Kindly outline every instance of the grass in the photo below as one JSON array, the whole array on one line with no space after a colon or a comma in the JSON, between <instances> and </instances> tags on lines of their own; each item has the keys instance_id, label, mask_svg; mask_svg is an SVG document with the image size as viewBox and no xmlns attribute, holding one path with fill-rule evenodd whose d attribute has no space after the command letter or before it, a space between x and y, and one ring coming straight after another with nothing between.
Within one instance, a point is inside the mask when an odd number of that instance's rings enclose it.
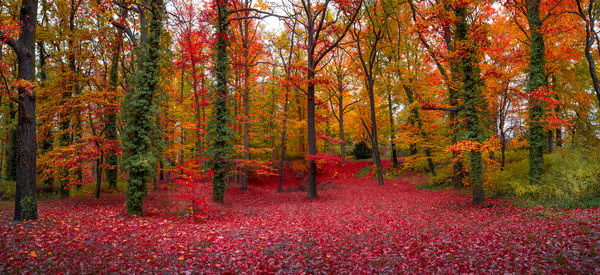
<instances>
[{"instance_id":1,"label":"grass","mask_svg":"<svg viewBox=\"0 0 600 275\"><path fill-rule=\"evenodd\" d=\"M355 177L357 178L362 177L368 174L371 170L371 166L365 166L365 167L361 169L361 170L356 173Z\"/></svg>"},{"instance_id":2,"label":"grass","mask_svg":"<svg viewBox=\"0 0 600 275\"><path fill-rule=\"evenodd\" d=\"M522 198L515 196L510 196L508 199L514 204L522 207L531 208L539 206L549 209L572 209L581 208L596 207L600 206L600 196L592 198L579 201L576 201L564 199L542 200L537 200Z\"/></svg>"},{"instance_id":3,"label":"grass","mask_svg":"<svg viewBox=\"0 0 600 275\"><path fill-rule=\"evenodd\" d=\"M117 182L117 186L116 191L114 189L110 189L107 182L102 182L101 187L101 193L109 192L117 192L124 193L126 190L126 181L120 178ZM94 182L89 184L83 185L80 189L76 188L77 187L71 188L71 195L92 194L94 194L96 186Z\"/></svg>"},{"instance_id":4,"label":"grass","mask_svg":"<svg viewBox=\"0 0 600 275\"><path fill-rule=\"evenodd\" d=\"M436 185L432 185L427 181L424 182L419 184L418 183L415 187L418 189L423 190L442 190L453 187L452 186L452 183L447 183Z\"/></svg>"}]
</instances>

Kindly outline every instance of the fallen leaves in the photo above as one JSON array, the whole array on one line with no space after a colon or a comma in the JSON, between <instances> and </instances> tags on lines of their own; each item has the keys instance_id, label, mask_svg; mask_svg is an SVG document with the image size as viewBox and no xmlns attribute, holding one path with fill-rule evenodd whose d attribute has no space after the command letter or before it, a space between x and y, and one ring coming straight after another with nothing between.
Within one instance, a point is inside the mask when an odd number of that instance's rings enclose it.
<instances>
[{"instance_id":1,"label":"fallen leaves","mask_svg":"<svg viewBox=\"0 0 600 275\"><path fill-rule=\"evenodd\" d=\"M224 205L216 205L218 212L213 218L200 222L175 216L171 209L177 205L171 194L163 192L150 193L146 204L150 210L143 218L124 215L122 195L108 195L97 201L87 197L64 200L39 202L40 218L39 222L12 223L9 210L0 213L0 273L29 273L41 270L48 273L352 273L600 273L600 249L600 211L596 208L557 211L539 208L523 209L500 200L492 200L493 207L481 208L471 205L470 197L447 191L423 191L404 181L387 181L383 187L370 179L353 177L351 171L358 171L369 162L350 162L333 174L338 178L328 178L336 188L323 189L318 200L307 199L304 192L275 193L275 181L266 180L261 186L250 185L250 190L244 192L235 187L228 189Z\"/></svg>"}]
</instances>

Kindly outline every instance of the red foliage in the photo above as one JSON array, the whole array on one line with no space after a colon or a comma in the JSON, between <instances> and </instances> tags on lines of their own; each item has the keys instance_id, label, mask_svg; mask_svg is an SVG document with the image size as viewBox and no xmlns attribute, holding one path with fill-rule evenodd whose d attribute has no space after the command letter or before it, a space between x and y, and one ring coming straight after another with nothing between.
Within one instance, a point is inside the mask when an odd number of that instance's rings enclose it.
<instances>
[{"instance_id":1,"label":"red foliage","mask_svg":"<svg viewBox=\"0 0 600 275\"><path fill-rule=\"evenodd\" d=\"M181 172L180 176L173 181L181 187L178 193L173 196L176 199L190 200L191 204L188 211L182 211L181 214L185 214L189 213L192 218L198 220L204 220L210 218L217 210L207 202L209 198L207 190L211 190L210 181L214 174L214 171L202 171L199 160L191 160L183 165L177 165L175 168Z\"/></svg>"},{"instance_id":2,"label":"red foliage","mask_svg":"<svg viewBox=\"0 0 600 275\"><path fill-rule=\"evenodd\" d=\"M564 105L564 100L558 100L556 97L556 92L549 86L547 87L539 87L531 92L522 92L518 95L522 98L531 101L531 100L542 103L546 109L546 113L541 123L548 129L557 129L568 126L572 126L573 124L568 117L566 119L560 112L560 107ZM533 106L529 106L530 108Z\"/></svg>"},{"instance_id":3,"label":"red foliage","mask_svg":"<svg viewBox=\"0 0 600 275\"><path fill-rule=\"evenodd\" d=\"M598 273L600 258L600 210L596 208L554 211L538 208L524 209L500 200L490 200L491 206L482 208L471 204L471 197L449 191L420 191L406 181L388 181L381 187L372 179L350 177L332 181L332 187L319 191L319 199L308 199L304 192L274 193L274 186L251 186L248 192L235 187L227 191L224 205L214 206L220 210L214 218L203 222L180 219L169 210L174 208L168 192L151 192L145 203L147 211L144 217L134 217L124 214L123 195L106 195L100 201L80 196L69 200L41 201L39 205L40 220L36 222L12 223L9 210L0 210L0 273L189 273L421 273ZM348 162L339 173L364 167L368 162Z\"/></svg>"}]
</instances>

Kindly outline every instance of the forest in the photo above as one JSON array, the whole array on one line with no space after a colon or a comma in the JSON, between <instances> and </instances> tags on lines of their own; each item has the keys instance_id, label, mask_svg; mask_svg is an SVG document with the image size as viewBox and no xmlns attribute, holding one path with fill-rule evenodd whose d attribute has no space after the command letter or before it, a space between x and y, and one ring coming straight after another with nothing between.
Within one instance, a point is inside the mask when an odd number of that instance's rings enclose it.
<instances>
[{"instance_id":1,"label":"forest","mask_svg":"<svg viewBox=\"0 0 600 275\"><path fill-rule=\"evenodd\" d=\"M7 0L0 2L0 273L223 273L228 274L379 273L600 273L600 84L596 63L600 55L600 2L591 0Z\"/></svg>"}]
</instances>

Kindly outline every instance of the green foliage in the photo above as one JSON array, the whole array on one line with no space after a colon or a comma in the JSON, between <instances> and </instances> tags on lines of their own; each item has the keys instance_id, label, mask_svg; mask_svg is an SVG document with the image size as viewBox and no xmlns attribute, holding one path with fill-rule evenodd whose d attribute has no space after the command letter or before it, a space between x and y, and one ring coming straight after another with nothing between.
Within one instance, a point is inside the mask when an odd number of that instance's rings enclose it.
<instances>
[{"instance_id":1,"label":"green foliage","mask_svg":"<svg viewBox=\"0 0 600 275\"><path fill-rule=\"evenodd\" d=\"M391 167L385 171L383 177L384 175L384 179L395 179L400 177L404 175L404 172L402 168L397 168Z\"/></svg>"},{"instance_id":2,"label":"green foliage","mask_svg":"<svg viewBox=\"0 0 600 275\"><path fill-rule=\"evenodd\" d=\"M0 200L8 200L14 198L15 193L16 189L16 185L14 181L7 181L5 180L0 182Z\"/></svg>"},{"instance_id":3,"label":"green foliage","mask_svg":"<svg viewBox=\"0 0 600 275\"><path fill-rule=\"evenodd\" d=\"M355 177L360 178L358 177L362 177L366 175L370 172L371 172L372 167L370 166L366 166L364 167L355 174Z\"/></svg>"},{"instance_id":4,"label":"green foliage","mask_svg":"<svg viewBox=\"0 0 600 275\"><path fill-rule=\"evenodd\" d=\"M357 159L367 159L372 157L372 151L364 140L356 144L352 151L352 155Z\"/></svg>"},{"instance_id":5,"label":"green foliage","mask_svg":"<svg viewBox=\"0 0 600 275\"><path fill-rule=\"evenodd\" d=\"M529 164L527 159L520 162L508 165L504 171L499 171L494 174L490 175L490 183L485 187L488 191L498 195L505 194L514 195L529 204L540 204L557 207L573 207L586 205L593 201L600 201L600 165L598 152L570 149L556 152L545 156L544 174L538 184L532 184L528 177Z\"/></svg>"},{"instance_id":6,"label":"green foliage","mask_svg":"<svg viewBox=\"0 0 600 275\"><path fill-rule=\"evenodd\" d=\"M160 61L164 51L161 41L162 30L162 8L154 7L148 32L148 38L140 47L138 54L139 67L133 75L134 89L125 93L123 104L123 118L125 122L123 144L124 153L122 166L129 172L126 195L127 212L134 215L143 215L143 199L146 195L147 185L154 173L154 164L157 160L157 151L160 146L160 132L156 115L158 111L156 98L160 88Z\"/></svg>"},{"instance_id":7,"label":"green foliage","mask_svg":"<svg viewBox=\"0 0 600 275\"><path fill-rule=\"evenodd\" d=\"M427 184L430 186L443 186L448 185L452 183L453 173L451 165L443 166L443 167L437 171L436 176L433 176L429 177Z\"/></svg>"},{"instance_id":8,"label":"green foliage","mask_svg":"<svg viewBox=\"0 0 600 275\"><path fill-rule=\"evenodd\" d=\"M36 199L34 194L28 194L30 195L26 195L21 198L22 216L21 216L23 220L36 220L37 218L37 206Z\"/></svg>"},{"instance_id":9,"label":"green foliage","mask_svg":"<svg viewBox=\"0 0 600 275\"><path fill-rule=\"evenodd\" d=\"M514 163L519 162L527 158L527 152L526 150L522 150L516 149L518 150L506 150L505 153L505 163ZM501 152L497 150L494 154L496 161L500 162L501 158Z\"/></svg>"}]
</instances>

